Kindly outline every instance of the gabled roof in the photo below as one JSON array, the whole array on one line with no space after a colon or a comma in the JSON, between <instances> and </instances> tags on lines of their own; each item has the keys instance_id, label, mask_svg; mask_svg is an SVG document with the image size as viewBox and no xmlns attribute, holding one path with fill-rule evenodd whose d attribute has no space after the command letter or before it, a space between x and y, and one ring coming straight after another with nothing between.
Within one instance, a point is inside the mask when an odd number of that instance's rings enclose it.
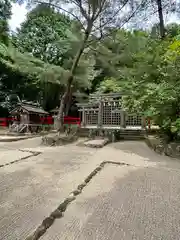
<instances>
[{"instance_id":1,"label":"gabled roof","mask_svg":"<svg viewBox=\"0 0 180 240\"><path fill-rule=\"evenodd\" d=\"M12 110L10 113L16 113L20 111L21 109L27 111L29 113L33 113L44 114L44 115L49 113L42 109L42 108L29 105L25 104L21 104L21 105Z\"/></svg>"}]
</instances>

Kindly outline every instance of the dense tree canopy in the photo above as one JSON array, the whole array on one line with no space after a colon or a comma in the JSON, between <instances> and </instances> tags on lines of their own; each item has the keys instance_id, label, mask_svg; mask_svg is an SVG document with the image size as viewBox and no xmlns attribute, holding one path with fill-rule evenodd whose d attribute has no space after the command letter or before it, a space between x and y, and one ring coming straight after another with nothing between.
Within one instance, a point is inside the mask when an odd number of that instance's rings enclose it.
<instances>
[{"instance_id":1,"label":"dense tree canopy","mask_svg":"<svg viewBox=\"0 0 180 240\"><path fill-rule=\"evenodd\" d=\"M14 39L14 43L21 52L29 52L33 54L33 56L38 58L46 62L51 63L57 65L61 65L62 58L63 54L67 51L68 45L67 41L69 36L68 35L71 30L72 23L68 17L63 14L59 14L52 8L46 5L40 4L27 15L27 21L23 22L20 29L19 28L17 34Z\"/></svg>"},{"instance_id":2,"label":"dense tree canopy","mask_svg":"<svg viewBox=\"0 0 180 240\"><path fill-rule=\"evenodd\" d=\"M8 24L8 20L11 16L11 0L4 0L0 1L0 42L2 42L6 44L8 44L8 29L9 31Z\"/></svg>"},{"instance_id":3,"label":"dense tree canopy","mask_svg":"<svg viewBox=\"0 0 180 240\"><path fill-rule=\"evenodd\" d=\"M3 30L0 34L0 85L1 105L5 106L4 101L10 93L17 95L22 99L38 101L48 110L57 106L64 93L68 93L64 102L67 110L73 93L77 92L83 95L92 92L124 92L123 103L128 112L137 112L152 118L168 136L178 138L180 134L180 66L180 26L176 23L164 24L165 13L175 12L179 15L179 6L173 4L169 5L169 1L164 0L144 1L121 1L119 6L123 9L125 5L130 10L124 15L119 16L121 9L114 9L110 1L102 0L96 5L96 1L88 0L88 5L85 0L81 6L78 0L76 8L63 11L63 6L52 1L48 4L30 5L35 7L29 12L26 20L13 36L9 36L7 21L10 16L10 1L6 0L0 6L0 26ZM158 20L151 29L139 30L142 26L138 22L139 16L147 15L153 12L153 8ZM127 23L133 24L134 30L121 28ZM111 19L110 15L115 14L117 10L117 17ZM107 4L101 15L102 4Z\"/></svg>"},{"instance_id":4,"label":"dense tree canopy","mask_svg":"<svg viewBox=\"0 0 180 240\"><path fill-rule=\"evenodd\" d=\"M65 80L72 63L76 50L79 45L79 39L81 35L79 31L79 26L76 21L72 21L63 14L54 11L54 9L46 5L39 5L29 13L27 20L22 24L21 28L13 38L9 39L11 43L7 49L4 45L1 45L2 60L2 69L4 69L2 76L2 90L7 94L10 92L16 92L20 97L32 100L43 101L43 106L48 110L56 107L59 103L59 99L65 85ZM73 92L79 90L77 91L85 90L89 88L96 72L94 69L94 63L93 56L87 55L82 58L74 76L74 84L72 87Z\"/></svg>"},{"instance_id":5,"label":"dense tree canopy","mask_svg":"<svg viewBox=\"0 0 180 240\"><path fill-rule=\"evenodd\" d=\"M140 112L146 116L152 117L155 122L161 126L162 130L168 133L169 136L172 132L176 137L179 132L179 121L180 123L179 115L180 111L179 96L180 85L179 72L179 53L180 45L179 40L168 38L162 42L161 40L152 38L145 33L141 32L135 32L131 33L126 31L121 31L116 34L115 42L119 42L114 51L111 45L115 45L110 40L109 43L108 49L111 49L111 59L116 61L113 64L116 70L115 74L112 74L112 77L106 77L100 84L97 91L104 92L123 92L127 95L123 99L124 106L128 111L136 113Z\"/></svg>"}]
</instances>

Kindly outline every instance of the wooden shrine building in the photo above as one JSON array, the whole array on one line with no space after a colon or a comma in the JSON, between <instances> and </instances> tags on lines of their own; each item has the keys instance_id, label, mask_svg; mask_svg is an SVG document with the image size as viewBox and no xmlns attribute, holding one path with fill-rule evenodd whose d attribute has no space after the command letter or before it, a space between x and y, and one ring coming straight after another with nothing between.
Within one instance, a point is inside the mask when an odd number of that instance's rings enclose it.
<instances>
[{"instance_id":1,"label":"wooden shrine building","mask_svg":"<svg viewBox=\"0 0 180 240\"><path fill-rule=\"evenodd\" d=\"M10 112L11 116L12 116L13 122L10 128L10 131L13 132L23 133L26 132L37 132L40 127L41 127L43 122L43 118L50 114L47 112L40 107L34 104L30 103L21 103L14 109Z\"/></svg>"}]
</instances>

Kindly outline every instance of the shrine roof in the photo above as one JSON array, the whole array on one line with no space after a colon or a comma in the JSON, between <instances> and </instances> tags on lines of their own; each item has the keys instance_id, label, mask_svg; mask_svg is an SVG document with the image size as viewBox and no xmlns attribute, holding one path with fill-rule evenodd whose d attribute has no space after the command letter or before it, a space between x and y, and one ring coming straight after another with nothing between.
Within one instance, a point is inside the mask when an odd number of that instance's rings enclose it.
<instances>
[{"instance_id":1,"label":"shrine roof","mask_svg":"<svg viewBox=\"0 0 180 240\"><path fill-rule=\"evenodd\" d=\"M19 106L14 109L10 112L11 114L21 112L19 111L24 110L28 113L34 113L41 114L45 115L49 113L47 112L43 109L39 107L34 106L26 104L20 104Z\"/></svg>"}]
</instances>

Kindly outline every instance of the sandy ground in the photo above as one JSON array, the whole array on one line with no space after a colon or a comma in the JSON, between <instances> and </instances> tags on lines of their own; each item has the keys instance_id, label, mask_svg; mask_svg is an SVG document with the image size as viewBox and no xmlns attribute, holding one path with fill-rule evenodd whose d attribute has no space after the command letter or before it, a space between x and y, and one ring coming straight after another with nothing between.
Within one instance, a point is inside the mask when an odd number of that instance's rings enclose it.
<instances>
[{"instance_id":1,"label":"sandy ground","mask_svg":"<svg viewBox=\"0 0 180 240\"><path fill-rule=\"evenodd\" d=\"M178 240L180 235L180 215L178 214L180 206L180 199L179 188L175 185L180 183L180 174L175 171L161 170L150 168L146 169L141 167L123 166L118 167L112 166L108 166L100 172L77 198L69 207L62 219L58 219L50 229L43 235L42 240L87 240L96 239L100 240L109 239L118 240L122 239L127 240L138 239L142 240L147 239L161 239L165 240L176 239Z\"/></svg>"},{"instance_id":2,"label":"sandy ground","mask_svg":"<svg viewBox=\"0 0 180 240\"><path fill-rule=\"evenodd\" d=\"M75 201L70 204L63 218L56 220L54 223L40 239L49 240L76 240L88 240L93 239L104 240L108 239L117 240L122 239L126 240L137 239L143 240L160 239L179 239L180 233L180 215L178 214L180 206L180 161L157 155L153 152L142 142L123 142L108 145L101 149L95 149L77 146L73 144L60 147L48 148L40 146L41 138L35 138L9 143L0 143L0 162L7 161L11 164L0 168L0 240L25 240L41 223L45 217L49 216L70 193L77 188L92 171L103 161L111 161L130 164L127 166L108 164L89 182L80 195L78 195ZM37 156L33 156L32 152L42 152ZM25 159L23 154L30 155ZM17 158L19 161L13 163Z\"/></svg>"}]
</instances>

